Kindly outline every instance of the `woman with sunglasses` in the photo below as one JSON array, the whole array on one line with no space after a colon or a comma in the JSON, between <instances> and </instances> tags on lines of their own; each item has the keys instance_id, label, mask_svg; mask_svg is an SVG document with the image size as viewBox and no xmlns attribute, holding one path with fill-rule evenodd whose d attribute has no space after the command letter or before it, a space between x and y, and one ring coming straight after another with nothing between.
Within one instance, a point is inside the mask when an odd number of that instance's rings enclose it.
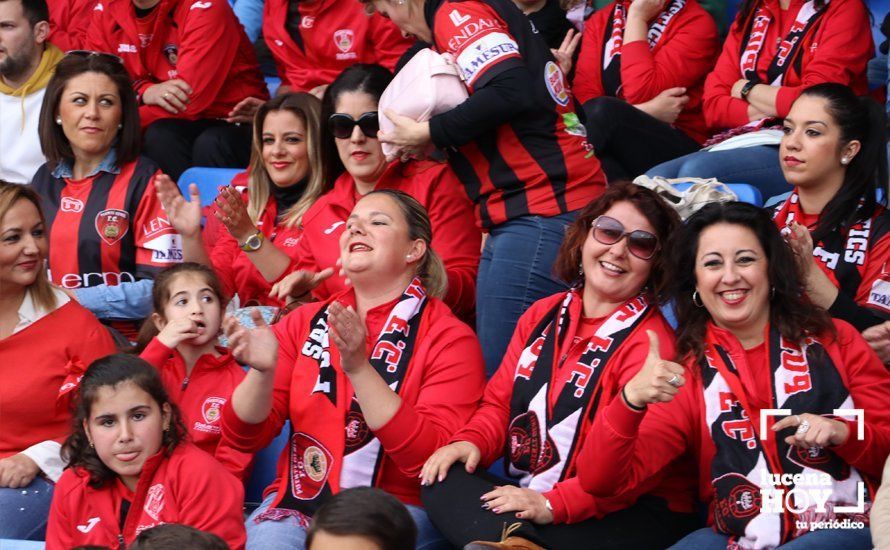
<instances>
[{"instance_id":1,"label":"woman with sunglasses","mask_svg":"<svg viewBox=\"0 0 890 550\"><path fill-rule=\"evenodd\" d=\"M377 134L379 129L377 107L380 96L393 77L388 70L378 65L356 64L342 72L326 90L322 103L322 117L326 124L323 130L323 151L327 183L333 187L307 211L303 218L303 235L298 245L296 272L284 280L275 290L279 297L303 295L311 289L315 298L323 300L343 290L347 282L342 276L334 275L339 257L335 242L345 230L346 219L359 198L375 189L395 189L408 193L428 210L433 229L432 247L443 259L448 277L448 289L444 300L460 318L472 322L475 299L475 279L479 260L481 235L473 220L472 206L448 164L429 161L386 162Z\"/></svg>"},{"instance_id":2,"label":"woman with sunglasses","mask_svg":"<svg viewBox=\"0 0 890 550\"><path fill-rule=\"evenodd\" d=\"M133 81L133 88L139 100L139 115L145 134L145 154L156 161L174 181L190 166L242 167L248 164L250 154L251 126L226 120L237 105L247 98L267 99L268 95L252 45L228 2L189 0L103 0L92 13L91 23L85 39L85 47L92 50L115 53L120 56Z\"/></svg>"},{"instance_id":3,"label":"woman with sunglasses","mask_svg":"<svg viewBox=\"0 0 890 550\"><path fill-rule=\"evenodd\" d=\"M115 56L90 52L70 52L59 63L46 89L38 128L42 150L48 161L34 176L31 186L40 194L46 215L49 240L48 266L52 281L70 293L83 305L103 321L108 321L128 338L135 339L139 322L151 312L151 279L156 272L182 260L179 238L171 226L155 194L153 181L159 173L156 163L140 155L141 134L137 101L126 69Z\"/></svg>"},{"instance_id":4,"label":"woman with sunglasses","mask_svg":"<svg viewBox=\"0 0 890 550\"><path fill-rule=\"evenodd\" d=\"M581 452L579 474L581 486L596 497L648 486L649 479L677 460L698 475L698 500L708 505L708 527L690 534L674 547L684 549L767 548L818 548L871 549L867 511L890 449L890 375L856 330L846 322L832 319L801 292L803 281L793 254L765 210L743 203L710 204L689 218L673 242L672 279L679 323L676 353L654 341L641 368L603 410Z\"/></svg>"},{"instance_id":5,"label":"woman with sunglasses","mask_svg":"<svg viewBox=\"0 0 890 550\"><path fill-rule=\"evenodd\" d=\"M159 197L173 225L182 236L184 260L211 266L218 275L225 295L230 296L238 295L240 305L286 305L270 295L271 286L287 274L297 254L297 244L302 234L302 219L307 210L322 194L324 189L320 129L320 101L308 93L281 94L261 106L255 116L252 158L248 174L247 191L242 195L232 185L222 188L215 202L214 219L225 227L208 240L206 227L202 233L201 223L203 212L197 186L192 183L189 200L181 195L176 184L166 177L159 178L156 185Z\"/></svg>"},{"instance_id":6,"label":"woman with sunglasses","mask_svg":"<svg viewBox=\"0 0 890 550\"><path fill-rule=\"evenodd\" d=\"M625 182L610 187L582 211L568 231L557 260L556 271L564 280L573 282L572 289L538 301L521 317L501 366L486 388L483 400L468 424L427 460L421 473L424 502L434 523L459 549L471 542L500 541L499 548L583 548L595 541L596 548L665 548L693 528L692 493L679 488L695 482L670 472L642 491L610 499L593 498L581 491L576 474L578 453L602 404L608 403L645 360L651 332L667 347L672 347L673 333L658 309L668 251L662 244L680 222L675 212L651 191ZM495 478L483 470L503 454L508 475L517 486Z\"/></svg>"}]
</instances>

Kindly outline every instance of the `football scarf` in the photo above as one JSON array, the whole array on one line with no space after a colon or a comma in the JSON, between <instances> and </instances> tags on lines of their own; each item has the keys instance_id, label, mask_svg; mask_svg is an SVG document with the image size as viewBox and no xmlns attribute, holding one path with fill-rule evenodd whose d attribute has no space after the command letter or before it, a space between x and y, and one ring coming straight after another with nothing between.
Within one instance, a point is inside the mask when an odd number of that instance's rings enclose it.
<instances>
[{"instance_id":1,"label":"football scarf","mask_svg":"<svg viewBox=\"0 0 890 550\"><path fill-rule=\"evenodd\" d=\"M761 439L760 428L749 402L748 389L743 386L738 369L726 348L722 346L713 327L709 327L703 360L699 364L702 375L706 421L716 452L711 464L711 478L715 493L714 518L717 531L731 536L729 548L773 548L807 531L809 527L799 528L796 519L807 525L811 522L850 518L867 523L867 507L864 514L853 514L835 510L840 506L855 506L859 500L860 474L829 449L815 448L804 450L786 443L787 430L777 434L770 431ZM770 408L789 409L792 414L832 415L835 409L849 409L855 406L833 360L820 341L810 338L799 344L784 338L772 327L767 339L771 385ZM774 489L782 490L798 512L791 512L784 501L764 510L764 490L775 496ZM771 474L800 474L797 484L773 485ZM828 491L824 510L819 511L810 495L810 490ZM747 369L760 369L762 365L748 365Z\"/></svg>"},{"instance_id":2,"label":"football scarf","mask_svg":"<svg viewBox=\"0 0 890 550\"><path fill-rule=\"evenodd\" d=\"M311 427L305 424L311 419L293 419L287 451L288 455L288 471L280 483L277 501L259 519L279 519L284 516L295 516L305 523L328 498L340 490L351 487L375 485L384 453L380 443L368 427L358 403L350 391L346 395L346 375L335 366L340 362L339 352L331 349L327 305L311 319L309 334L301 349L295 369L316 369L318 374L310 395L291 396L291 398L312 401ZM426 292L419 278L415 278L392 309L370 354L369 363L397 394L409 367L427 301Z\"/></svg>"},{"instance_id":3,"label":"football scarf","mask_svg":"<svg viewBox=\"0 0 890 550\"><path fill-rule=\"evenodd\" d=\"M621 49L623 45L623 35L626 27L627 9L623 1L617 1L613 9L612 17L604 32L604 41L602 67L602 82L604 91L607 96L617 97L621 89L620 61ZM654 49L664 34L668 25L677 13L681 11L686 4L686 0L673 0L654 20L650 25L647 34L650 51Z\"/></svg>"},{"instance_id":4,"label":"football scarf","mask_svg":"<svg viewBox=\"0 0 890 550\"><path fill-rule=\"evenodd\" d=\"M563 300L548 312L530 334L516 366L510 406L510 422L506 441L505 458L508 474L519 479L521 485L541 492L551 490L554 484L571 474L574 457L585 420L594 416L601 394L599 382L610 358L642 322L650 308L647 300L642 294L631 299L612 313L598 328L573 368L573 372L551 407L551 395L556 372L572 345L582 316L582 298L576 291L568 291Z\"/></svg>"}]
</instances>

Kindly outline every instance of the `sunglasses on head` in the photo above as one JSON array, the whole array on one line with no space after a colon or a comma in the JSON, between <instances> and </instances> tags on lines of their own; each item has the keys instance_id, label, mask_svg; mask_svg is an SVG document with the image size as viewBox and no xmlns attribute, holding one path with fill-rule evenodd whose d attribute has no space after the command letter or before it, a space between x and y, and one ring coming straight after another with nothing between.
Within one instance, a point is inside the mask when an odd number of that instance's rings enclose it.
<instances>
[{"instance_id":1,"label":"sunglasses on head","mask_svg":"<svg viewBox=\"0 0 890 550\"><path fill-rule=\"evenodd\" d=\"M69 50L65 55L67 56L83 58L96 57L123 65L123 59L116 55L104 52L89 50Z\"/></svg>"},{"instance_id":2,"label":"sunglasses on head","mask_svg":"<svg viewBox=\"0 0 890 550\"><path fill-rule=\"evenodd\" d=\"M377 134L380 129L378 115L378 111L364 112L357 120L345 113L336 113L331 115L328 120L329 127L334 137L342 139L348 139L352 134L355 126L358 126L364 135L369 138L377 139Z\"/></svg>"},{"instance_id":3,"label":"sunglasses on head","mask_svg":"<svg viewBox=\"0 0 890 550\"><path fill-rule=\"evenodd\" d=\"M640 259L647 260L651 258L658 249L659 241L657 236L647 231L637 230L627 232L621 222L613 218L603 215L595 219L592 224L593 237L602 244L609 245L618 243L622 238L627 237L627 244L629 252Z\"/></svg>"}]
</instances>

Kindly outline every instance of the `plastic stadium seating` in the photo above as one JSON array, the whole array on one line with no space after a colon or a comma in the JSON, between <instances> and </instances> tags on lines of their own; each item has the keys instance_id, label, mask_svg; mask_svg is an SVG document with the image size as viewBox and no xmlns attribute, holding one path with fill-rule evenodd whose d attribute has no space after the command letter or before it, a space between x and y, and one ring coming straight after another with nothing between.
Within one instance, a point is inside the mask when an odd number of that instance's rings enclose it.
<instances>
[{"instance_id":1,"label":"plastic stadium seating","mask_svg":"<svg viewBox=\"0 0 890 550\"><path fill-rule=\"evenodd\" d=\"M738 197L740 202L745 202L759 207L763 205L763 200L759 189L749 184L739 183L726 183L727 187L733 191ZM684 191L690 187L692 183L677 183L673 186L680 191Z\"/></svg>"},{"instance_id":2,"label":"plastic stadium seating","mask_svg":"<svg viewBox=\"0 0 890 550\"><path fill-rule=\"evenodd\" d=\"M268 446L256 453L253 468L245 490L245 504L250 512L261 504L263 499L263 492L276 477L276 468L278 459L286 445L290 434L290 421L284 424L280 433Z\"/></svg>"},{"instance_id":3,"label":"plastic stadium seating","mask_svg":"<svg viewBox=\"0 0 890 550\"><path fill-rule=\"evenodd\" d=\"M201 199L201 205L206 206L213 202L217 195L219 186L228 185L234 176L243 171L242 169L199 167L194 167L188 169L181 175L177 184L184 196L188 197L188 190L191 183L197 184Z\"/></svg>"}]
</instances>

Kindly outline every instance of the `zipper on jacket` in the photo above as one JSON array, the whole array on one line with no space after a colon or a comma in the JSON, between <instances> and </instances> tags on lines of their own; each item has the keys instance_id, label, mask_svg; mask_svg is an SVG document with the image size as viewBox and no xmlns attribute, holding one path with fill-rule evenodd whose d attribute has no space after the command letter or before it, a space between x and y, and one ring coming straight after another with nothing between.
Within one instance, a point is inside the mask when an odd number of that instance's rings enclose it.
<instances>
[{"instance_id":1,"label":"zipper on jacket","mask_svg":"<svg viewBox=\"0 0 890 550\"><path fill-rule=\"evenodd\" d=\"M126 550L125 539L122 533L118 533L118 550Z\"/></svg>"},{"instance_id":2,"label":"zipper on jacket","mask_svg":"<svg viewBox=\"0 0 890 550\"><path fill-rule=\"evenodd\" d=\"M189 382L189 378L187 375L183 380L182 382L181 391L184 391L186 388Z\"/></svg>"}]
</instances>

